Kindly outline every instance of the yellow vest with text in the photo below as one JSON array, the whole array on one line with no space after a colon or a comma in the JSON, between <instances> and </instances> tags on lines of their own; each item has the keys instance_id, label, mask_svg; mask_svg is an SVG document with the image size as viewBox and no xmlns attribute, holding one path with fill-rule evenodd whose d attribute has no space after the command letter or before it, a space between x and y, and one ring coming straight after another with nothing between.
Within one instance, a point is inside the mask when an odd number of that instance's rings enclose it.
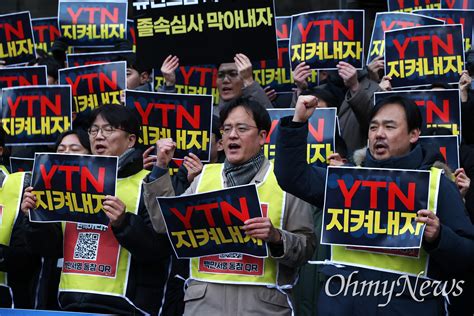
<instances>
[{"instance_id":1,"label":"yellow vest with text","mask_svg":"<svg viewBox=\"0 0 474 316\"><path fill-rule=\"evenodd\" d=\"M331 261L337 263L388 272L406 274L417 275L421 273L421 276L426 276L427 272L429 255L421 247L419 250L419 258L407 257L377 253L373 252L350 250L343 246L331 246ZM442 170L437 168L431 168L430 173L430 183L429 194L428 209L436 213L438 192Z\"/></svg>"},{"instance_id":2,"label":"yellow vest with text","mask_svg":"<svg viewBox=\"0 0 474 316\"><path fill-rule=\"evenodd\" d=\"M19 173L7 174L0 189L0 203L3 207L2 213L0 215L0 244L9 246L14 224L17 218L20 207L23 186L24 174L23 172L17 172ZM0 271L0 286L7 286L7 273Z\"/></svg>"},{"instance_id":3,"label":"yellow vest with text","mask_svg":"<svg viewBox=\"0 0 474 316\"><path fill-rule=\"evenodd\" d=\"M84 275L68 273L61 273L61 277L59 287L60 292L65 291L91 293L117 296L125 298L128 277L130 266L131 255L124 247L120 247L116 273L115 278L91 275ZM150 172L143 170L127 178L117 179L117 184L116 195L126 206L126 212L137 214L139 206L143 178ZM63 233L65 226L63 223Z\"/></svg>"},{"instance_id":4,"label":"yellow vest with text","mask_svg":"<svg viewBox=\"0 0 474 316\"><path fill-rule=\"evenodd\" d=\"M263 258L263 275L258 276L246 275L207 273L199 271L199 258L194 258L190 260L190 279L192 279L214 283L242 284L261 285L277 285L278 267L278 263L270 257ZM271 162L263 181L257 185L257 189L259 198L261 204L267 204L267 214L275 228L282 229L285 206L286 194L279 186L273 171L273 165ZM224 188L222 172L223 170L223 164L208 164L203 169L197 189L196 193L208 192L209 191L220 190Z\"/></svg>"}]
</instances>

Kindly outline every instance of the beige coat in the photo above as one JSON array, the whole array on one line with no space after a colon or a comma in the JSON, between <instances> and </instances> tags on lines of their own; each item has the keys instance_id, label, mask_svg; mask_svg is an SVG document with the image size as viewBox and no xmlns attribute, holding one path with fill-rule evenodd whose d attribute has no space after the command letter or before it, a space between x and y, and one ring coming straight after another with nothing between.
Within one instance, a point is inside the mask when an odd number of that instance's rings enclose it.
<instances>
[{"instance_id":1,"label":"beige coat","mask_svg":"<svg viewBox=\"0 0 474 316\"><path fill-rule=\"evenodd\" d=\"M231 315L291 315L290 301L286 295L276 289L263 286L221 284L213 283L208 283L192 280L185 292L185 315L201 315L206 316ZM296 280L297 268L310 259L315 249L316 239L313 230L313 225L311 211L311 205L287 193L285 214L283 224L284 229L280 231L282 236L284 249L282 257L273 257L279 264L278 282L279 286L293 284ZM152 182L144 184L144 199L152 221L154 229L158 232L165 232L166 230L156 199L157 196L168 196L174 194L169 173L161 177ZM266 172L270 166L270 162L266 159L261 169L250 183L259 183L263 181ZM196 178L184 194L191 194L195 193L200 178ZM291 295L291 290L284 291ZM227 187L225 180L223 185Z\"/></svg>"}]
</instances>

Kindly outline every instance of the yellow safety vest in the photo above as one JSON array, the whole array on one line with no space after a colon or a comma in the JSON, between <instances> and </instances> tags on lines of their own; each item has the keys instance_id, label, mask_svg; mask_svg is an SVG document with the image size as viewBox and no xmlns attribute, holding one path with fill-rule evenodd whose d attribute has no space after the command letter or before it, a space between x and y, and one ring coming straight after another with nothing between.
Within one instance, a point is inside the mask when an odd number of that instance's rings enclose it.
<instances>
[{"instance_id":1,"label":"yellow safety vest","mask_svg":"<svg viewBox=\"0 0 474 316\"><path fill-rule=\"evenodd\" d=\"M0 206L2 206L0 213L0 244L8 246L10 245L11 236L14 224L18 216L18 212L20 208L23 185L24 177L24 172L17 172L19 173L7 174L2 185L0 182ZM0 286L7 286L7 273L0 271Z\"/></svg>"},{"instance_id":2,"label":"yellow safety vest","mask_svg":"<svg viewBox=\"0 0 474 316\"><path fill-rule=\"evenodd\" d=\"M4 165L0 165L0 170L4 172L6 175L10 174L8 170Z\"/></svg>"},{"instance_id":3,"label":"yellow safety vest","mask_svg":"<svg viewBox=\"0 0 474 316\"><path fill-rule=\"evenodd\" d=\"M190 279L216 283L266 285L271 286L277 285L278 263L270 257L266 258L257 258L250 256L232 253L227 254L194 258L190 260ZM262 183L256 184L260 202L265 214L265 208L267 214L275 228L282 229L285 206L286 194L279 186L273 171L273 165L272 162ZM224 189L222 173L223 164L209 164L204 167L197 188L197 193Z\"/></svg>"},{"instance_id":4,"label":"yellow safety vest","mask_svg":"<svg viewBox=\"0 0 474 316\"><path fill-rule=\"evenodd\" d=\"M394 273L417 275L422 272L421 276L426 276L427 274L429 255L421 247L418 252L419 257L413 257L394 255L364 251L350 250L343 246L331 246L331 261L337 263L371 269ZM435 168L431 168L430 173L430 182L428 208L436 214L437 204L437 200L440 178L442 173L441 169Z\"/></svg>"},{"instance_id":5,"label":"yellow safety vest","mask_svg":"<svg viewBox=\"0 0 474 316\"><path fill-rule=\"evenodd\" d=\"M64 247L64 263L59 286L59 292L79 292L109 295L125 298L131 257L130 253L119 244L112 232L110 226L102 230L82 228L88 225L67 223L63 225ZM149 173L145 169L127 178L117 179L117 190L116 195L126 206L126 212L137 214L139 205L143 178ZM110 265L100 263L111 259L110 252L115 256ZM105 243L100 244L101 240Z\"/></svg>"}]
</instances>

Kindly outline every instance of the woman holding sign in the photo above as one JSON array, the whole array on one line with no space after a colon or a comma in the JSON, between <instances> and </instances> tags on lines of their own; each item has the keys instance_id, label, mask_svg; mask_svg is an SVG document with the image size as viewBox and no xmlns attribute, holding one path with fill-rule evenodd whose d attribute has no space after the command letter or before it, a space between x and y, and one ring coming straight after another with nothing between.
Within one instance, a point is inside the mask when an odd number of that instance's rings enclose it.
<instances>
[{"instance_id":1,"label":"woman holding sign","mask_svg":"<svg viewBox=\"0 0 474 316\"><path fill-rule=\"evenodd\" d=\"M29 246L31 252L35 252L44 257L43 258L35 300L37 309L52 310L59 310L57 299L58 293L58 287L60 279L62 260L62 245L58 244L56 248L51 249L46 252L43 249ZM90 144L87 132L81 128L71 130L61 134L56 141L55 148L57 153L74 154L90 154ZM29 221L26 221L30 233L36 234L35 230L50 230L55 231L61 228L59 224L40 224L32 223L28 225ZM25 190L24 200L35 196L31 193L33 187L27 187ZM31 180L25 181L25 187L29 185Z\"/></svg>"},{"instance_id":2,"label":"woman holding sign","mask_svg":"<svg viewBox=\"0 0 474 316\"><path fill-rule=\"evenodd\" d=\"M64 310L125 314L157 314L160 308L167 268L166 267L169 254L168 237L154 233L142 200L141 189L142 180L148 172L142 169L143 162L141 153L135 149L139 132L139 125L135 118L124 107L113 105L103 105L92 112L88 131L92 154L103 156L118 156L118 174L116 196L106 196L103 202L103 209L110 221L109 226L86 224L63 224L63 235L58 227L53 231L31 234L32 247L46 251L52 248L51 241L56 241L55 245L63 245L64 262L59 289L59 303ZM22 204L22 211L26 212L35 207L36 198L31 194L26 194Z\"/></svg>"}]
</instances>

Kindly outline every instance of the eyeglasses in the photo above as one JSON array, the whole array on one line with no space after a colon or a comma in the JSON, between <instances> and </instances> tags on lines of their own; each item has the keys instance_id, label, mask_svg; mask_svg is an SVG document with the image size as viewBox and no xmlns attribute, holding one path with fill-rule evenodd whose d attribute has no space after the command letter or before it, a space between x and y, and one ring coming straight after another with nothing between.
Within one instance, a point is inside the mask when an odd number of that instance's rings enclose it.
<instances>
[{"instance_id":1,"label":"eyeglasses","mask_svg":"<svg viewBox=\"0 0 474 316\"><path fill-rule=\"evenodd\" d=\"M88 133L90 136L96 138L99 132L100 130L101 132L103 137L108 137L114 132L117 130L124 130L120 128L116 128L110 125L106 125L101 127L95 126L94 126L88 129Z\"/></svg>"},{"instance_id":2,"label":"eyeglasses","mask_svg":"<svg viewBox=\"0 0 474 316\"><path fill-rule=\"evenodd\" d=\"M222 80L225 79L226 76L229 76L229 79L234 79L238 77L239 75L239 74L237 70L231 70L227 71L219 71L217 74L217 78Z\"/></svg>"},{"instance_id":3,"label":"eyeglasses","mask_svg":"<svg viewBox=\"0 0 474 316\"><path fill-rule=\"evenodd\" d=\"M240 136L246 133L252 128L257 128L258 130L258 127L245 124L239 124L235 126L229 125L225 125L220 129L221 135L226 136L230 135L233 129L234 131L235 129L236 134Z\"/></svg>"}]
</instances>

